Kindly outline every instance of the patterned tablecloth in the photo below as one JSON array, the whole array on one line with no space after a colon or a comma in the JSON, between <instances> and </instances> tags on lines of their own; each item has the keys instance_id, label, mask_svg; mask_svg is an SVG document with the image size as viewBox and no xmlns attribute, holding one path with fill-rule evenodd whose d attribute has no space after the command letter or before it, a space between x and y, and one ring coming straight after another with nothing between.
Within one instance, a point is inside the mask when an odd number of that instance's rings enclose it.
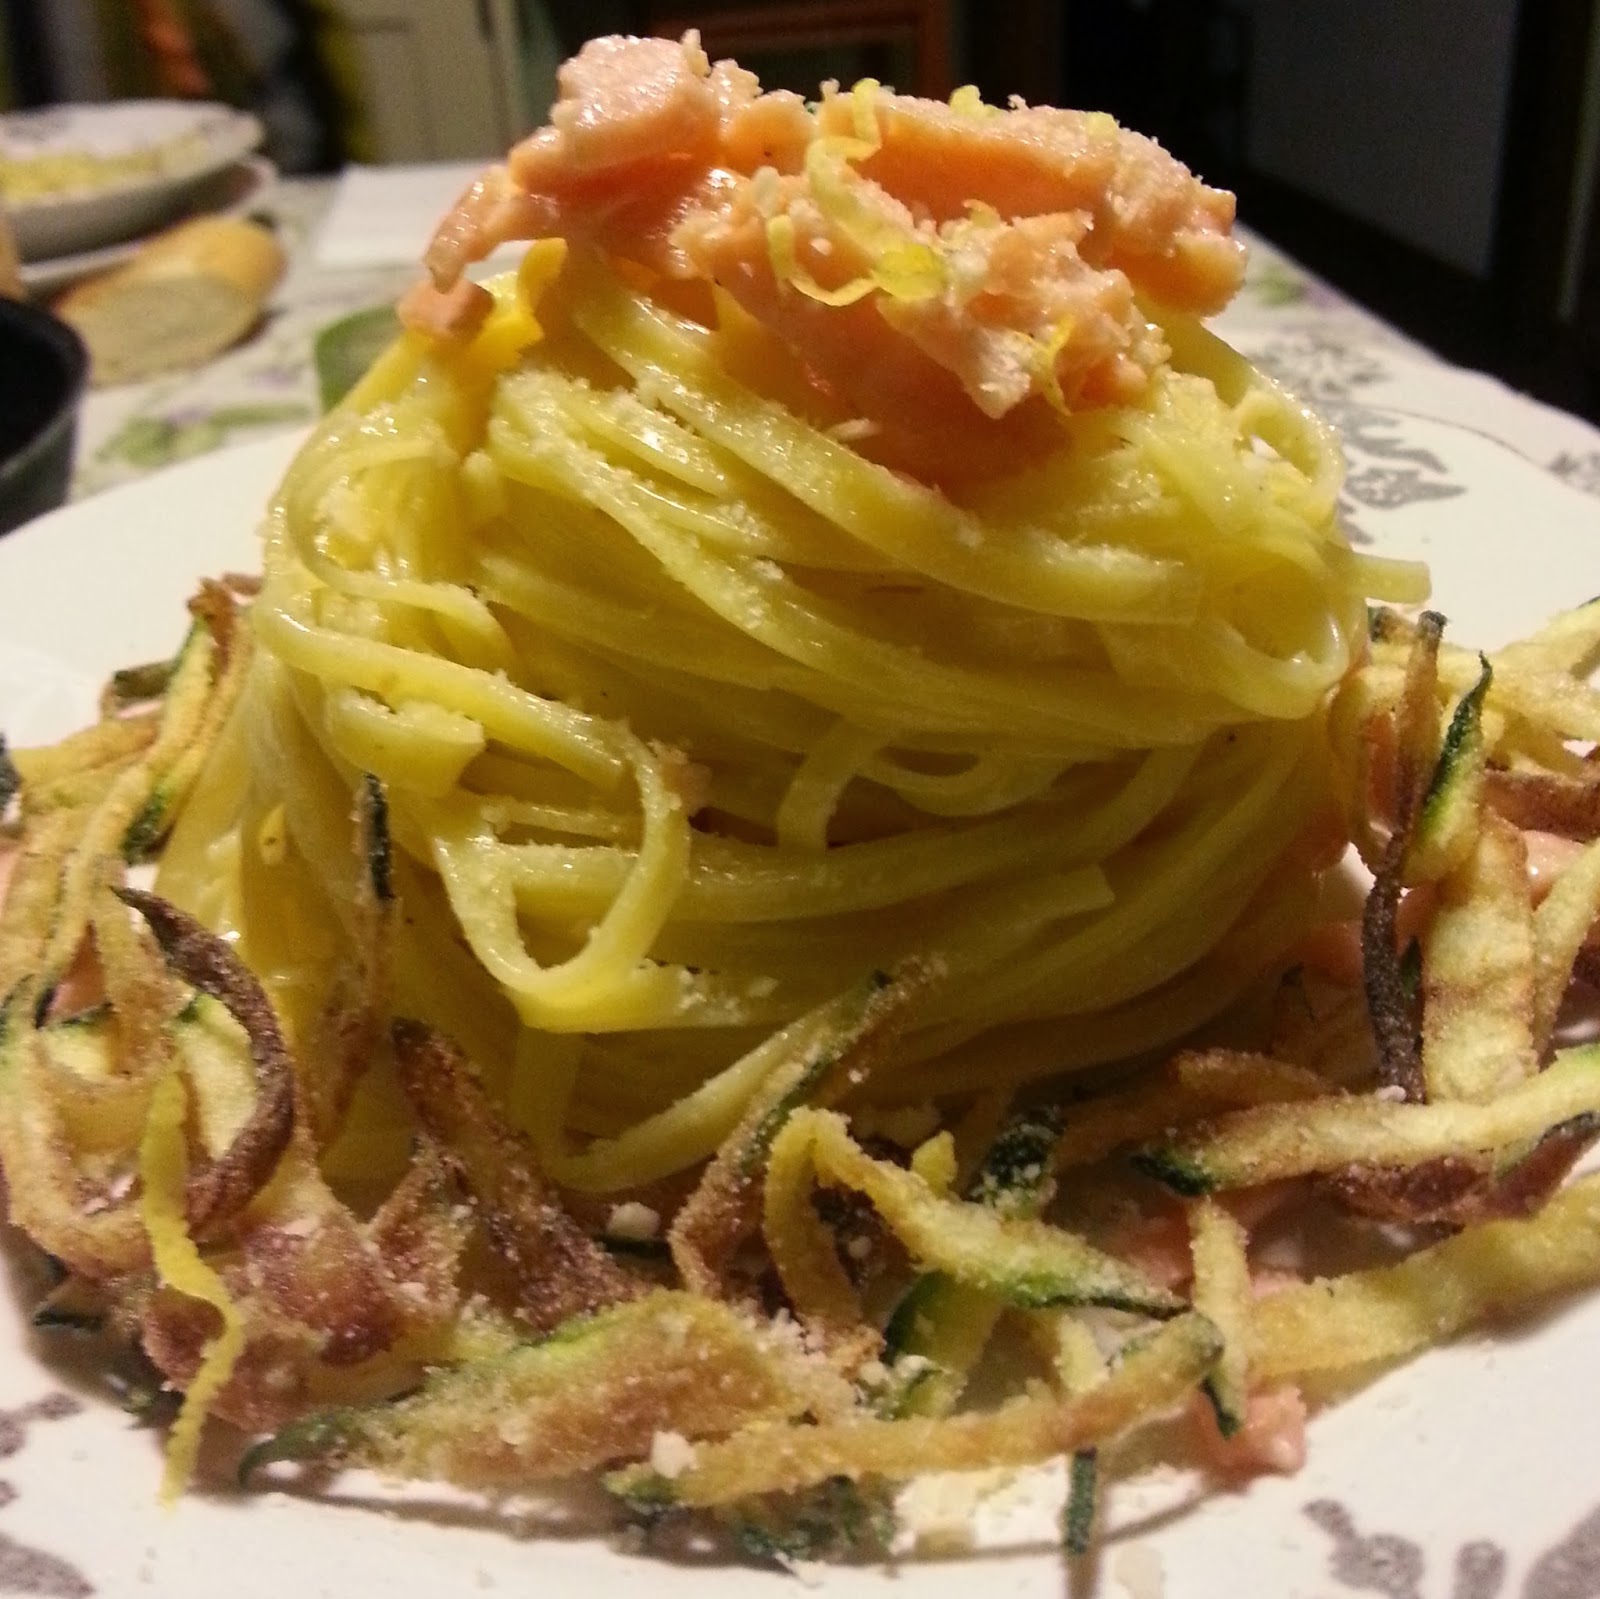
<instances>
[{"instance_id":1,"label":"patterned tablecloth","mask_svg":"<svg viewBox=\"0 0 1600 1599\"><path fill-rule=\"evenodd\" d=\"M1600 434L1587 423L1517 394L1494 379L1449 365L1318 280L1265 242L1254 238L1245 289L1213 326L1242 352L1312 403L1342 430L1348 455L1347 513L1358 527L1362 508L1384 508L1464 493L1434 454L1407 438L1407 417L1435 419L1475 429L1588 492L1600 495ZM197 371L92 394L82 416L74 496L80 498L213 448L307 425L319 410L312 354L317 333L354 312L390 301L415 275L411 266L332 269L317 263L313 242L334 190L329 180L281 183L263 205L288 247L292 264L266 320L249 341Z\"/></svg>"}]
</instances>

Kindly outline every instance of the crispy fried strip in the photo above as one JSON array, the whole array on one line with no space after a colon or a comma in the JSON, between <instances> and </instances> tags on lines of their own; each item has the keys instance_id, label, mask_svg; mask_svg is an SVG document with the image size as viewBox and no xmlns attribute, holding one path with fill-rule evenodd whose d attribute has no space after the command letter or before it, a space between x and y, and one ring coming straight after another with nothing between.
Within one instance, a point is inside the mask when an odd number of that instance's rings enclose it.
<instances>
[{"instance_id":1,"label":"crispy fried strip","mask_svg":"<svg viewBox=\"0 0 1600 1599\"><path fill-rule=\"evenodd\" d=\"M1534 951L1534 994L1532 1010L1532 1028L1535 1045L1542 1053L1553 1035L1559 1011L1584 943L1600 914L1600 842L1595 842L1567 866L1533 915Z\"/></svg>"},{"instance_id":2,"label":"crispy fried strip","mask_svg":"<svg viewBox=\"0 0 1600 1599\"><path fill-rule=\"evenodd\" d=\"M631 1303L569 1322L542 1341L431 1375L418 1393L391 1404L311 1416L251 1450L240 1464L241 1482L272 1460L328 1457L400 1476L483 1488L509 1487L580 1474L619 1460L647 1456L658 1432L690 1439L724 1435L757 1418L785 1419L812 1411L834 1414L848 1399L846 1384L771 1340L747 1317L716 1301L660 1289Z\"/></svg>"},{"instance_id":3,"label":"crispy fried strip","mask_svg":"<svg viewBox=\"0 0 1600 1599\"><path fill-rule=\"evenodd\" d=\"M812 1112L802 1109L794 1113L772 1142L763 1186L762 1227L767 1249L791 1305L808 1329L835 1347L863 1331L864 1314L858 1293L840 1261L835 1237L822 1221L812 1203L816 1174Z\"/></svg>"},{"instance_id":4,"label":"crispy fried strip","mask_svg":"<svg viewBox=\"0 0 1600 1599\"><path fill-rule=\"evenodd\" d=\"M458 1309L460 1264L471 1230L470 1218L459 1204L443 1153L433 1139L422 1133L406 1173L367 1224L365 1233L394 1282L408 1285L407 1297L420 1315L441 1318Z\"/></svg>"},{"instance_id":5,"label":"crispy fried strip","mask_svg":"<svg viewBox=\"0 0 1600 1599\"><path fill-rule=\"evenodd\" d=\"M391 1031L401 1083L425 1128L446 1152L458 1176L476 1197L492 1244L517 1276L521 1308L535 1327L548 1330L573 1317L638 1297L648 1286L628 1272L576 1225L541 1181L530 1145L496 1115L465 1056L451 1042L418 1022L397 1019Z\"/></svg>"},{"instance_id":6,"label":"crispy fried strip","mask_svg":"<svg viewBox=\"0 0 1600 1599\"><path fill-rule=\"evenodd\" d=\"M20 983L38 977L47 979L39 989L39 1001L46 1009L61 972L44 974L37 958L49 938L52 921L56 913L63 862L70 853L81 826L81 817L70 811L54 812L25 826L7 890L0 930L0 993L8 992Z\"/></svg>"},{"instance_id":7,"label":"crispy fried strip","mask_svg":"<svg viewBox=\"0 0 1600 1599\"><path fill-rule=\"evenodd\" d=\"M157 1085L140 1150L140 1169L143 1180L141 1211L160 1279L182 1294L211 1306L221 1318L221 1329L207 1343L198 1369L189 1383L181 1411L169 1438L162 1494L169 1500L177 1497L194 1471L205 1414L231 1373L246 1344L242 1314L213 1268L202 1259L184 1218L192 1185L187 1168L187 1146L184 1129L187 1096L181 1075L175 1067Z\"/></svg>"},{"instance_id":8,"label":"crispy fried strip","mask_svg":"<svg viewBox=\"0 0 1600 1599\"><path fill-rule=\"evenodd\" d=\"M102 689L99 702L99 712L103 721L111 721L120 717L132 707L159 699L166 691L176 668L176 657L139 664L115 670Z\"/></svg>"},{"instance_id":9,"label":"crispy fried strip","mask_svg":"<svg viewBox=\"0 0 1600 1599\"><path fill-rule=\"evenodd\" d=\"M145 1231L133 1204L113 1204L83 1181L66 1138L56 1098L56 1071L47 1052L53 1033L38 1026L39 997L36 983L24 981L0 1004L0 1154L7 1182L10 1221L75 1272L100 1280L147 1268L150 1256Z\"/></svg>"},{"instance_id":10,"label":"crispy fried strip","mask_svg":"<svg viewBox=\"0 0 1600 1599\"><path fill-rule=\"evenodd\" d=\"M819 1180L850 1188L866 1197L916 1261L926 1268L1013 1305L1028 1309L1057 1305L1097 1305L1166 1318L1181 1312L1185 1303L1130 1266L1070 1233L1028 1217L1003 1215L990 1206L950 1199L936 1193L915 1173L868 1156L850 1137L844 1119L834 1112L797 1110L780 1136L786 1145L807 1145Z\"/></svg>"},{"instance_id":11,"label":"crispy fried strip","mask_svg":"<svg viewBox=\"0 0 1600 1599\"><path fill-rule=\"evenodd\" d=\"M1485 778L1485 800L1488 805L1520 829L1550 832L1573 840L1590 841L1600 834L1600 770L1579 779L1557 773L1490 769Z\"/></svg>"},{"instance_id":12,"label":"crispy fried strip","mask_svg":"<svg viewBox=\"0 0 1600 1599\"><path fill-rule=\"evenodd\" d=\"M1504 1171L1486 1157L1445 1156L1408 1169L1357 1164L1327 1180L1328 1189L1347 1207L1378 1220L1409 1225L1473 1226L1492 1220L1526 1216L1537 1210L1558 1187L1600 1130L1600 1118L1584 1116L1550 1130L1536 1142L1528 1154Z\"/></svg>"},{"instance_id":13,"label":"crispy fried strip","mask_svg":"<svg viewBox=\"0 0 1600 1599\"><path fill-rule=\"evenodd\" d=\"M94 908L92 924L106 996L115 1024L119 1045L116 1062L119 1076L148 1081L170 1056L171 1042L166 1029L186 1001L186 993L168 970L148 933L142 937L115 894L115 882L108 880ZM107 863L117 880L122 876L120 860Z\"/></svg>"},{"instance_id":14,"label":"crispy fried strip","mask_svg":"<svg viewBox=\"0 0 1600 1599\"><path fill-rule=\"evenodd\" d=\"M1600 598L1558 613L1527 638L1510 643L1499 652L1498 659L1518 667L1533 665L1548 671L1557 671L1585 677L1596 663L1596 653L1600 648Z\"/></svg>"},{"instance_id":15,"label":"crispy fried strip","mask_svg":"<svg viewBox=\"0 0 1600 1599\"><path fill-rule=\"evenodd\" d=\"M1600 1044L1562 1051L1545 1071L1516 1085L1491 1102L1396 1103L1366 1094L1288 1106L1263 1106L1216 1118L1137 1154L1136 1163L1181 1194L1192 1195L1255 1185L1282 1178L1336 1171L1347 1165L1414 1166L1445 1157L1515 1149L1574 1119L1600 1114Z\"/></svg>"},{"instance_id":16,"label":"crispy fried strip","mask_svg":"<svg viewBox=\"0 0 1600 1599\"><path fill-rule=\"evenodd\" d=\"M1362 967L1368 1007L1378 1045L1378 1073L1382 1083L1402 1087L1408 1100L1422 1100L1422 1069L1413 1004L1400 968L1400 952L1395 946L1395 920L1400 904L1403 865L1418 812L1438 755L1438 716L1433 699L1438 680L1438 646L1446 621L1435 611L1423 611L1405 666L1405 684L1395 716L1394 814L1388 843L1362 914Z\"/></svg>"},{"instance_id":17,"label":"crispy fried strip","mask_svg":"<svg viewBox=\"0 0 1600 1599\"><path fill-rule=\"evenodd\" d=\"M47 989L61 978L78 952L88 923L93 892L105 857L119 853L129 860L141 859L165 834L238 691L249 652L245 634L237 627L233 603L223 590L221 602L205 586L190 606L201 619L190 629L147 749L118 769L107 786L97 789L81 810L60 812L63 826L43 840L35 834L26 842L25 857L31 857L24 918L9 914L0 925L0 992L28 973L41 974Z\"/></svg>"},{"instance_id":18,"label":"crispy fried strip","mask_svg":"<svg viewBox=\"0 0 1600 1599\"><path fill-rule=\"evenodd\" d=\"M1249 1387L1254 1301L1244 1228L1230 1212L1210 1198L1200 1198L1188 1207L1193 1273L1193 1301L1195 1310L1213 1322L1225 1340L1216 1365L1203 1387L1214 1408L1218 1429L1224 1439L1233 1436L1244 1423Z\"/></svg>"},{"instance_id":19,"label":"crispy fried strip","mask_svg":"<svg viewBox=\"0 0 1600 1599\"><path fill-rule=\"evenodd\" d=\"M1422 799L1407 844L1403 873L1407 884L1436 881L1457 869L1468 854L1478 831L1488 750L1483 725L1483 706L1494 676L1487 658L1480 656L1481 672L1476 682L1460 699L1445 731L1426 793Z\"/></svg>"},{"instance_id":20,"label":"crispy fried strip","mask_svg":"<svg viewBox=\"0 0 1600 1599\"><path fill-rule=\"evenodd\" d=\"M1492 812L1486 814L1466 859L1442 883L1438 910L1423 943L1422 1068L1428 1100L1486 1100L1534 1073L1538 1063L1530 1019L1534 1011L1535 941L1525 846L1520 831Z\"/></svg>"},{"instance_id":21,"label":"crispy fried strip","mask_svg":"<svg viewBox=\"0 0 1600 1599\"><path fill-rule=\"evenodd\" d=\"M80 819L104 800L127 771L136 764L151 742L158 722L157 713L152 713L111 726L128 728L145 736L130 752L100 765L92 765L45 783L33 783L24 778L20 815L26 824L32 825L54 812L67 811L78 812Z\"/></svg>"},{"instance_id":22,"label":"crispy fried strip","mask_svg":"<svg viewBox=\"0 0 1600 1599\"><path fill-rule=\"evenodd\" d=\"M1074 1312L1043 1312L1033 1314L1029 1324L1051 1362L1061 1389L1068 1397L1080 1394L1104 1380L1108 1365L1091 1330ZM1099 1450L1091 1446L1074 1451L1069 1467L1067 1496L1061 1516L1062 1545L1068 1555L1078 1557L1089 1554L1095 1541L1099 1506Z\"/></svg>"},{"instance_id":23,"label":"crispy fried strip","mask_svg":"<svg viewBox=\"0 0 1600 1599\"><path fill-rule=\"evenodd\" d=\"M13 769L24 793L25 809L54 808L68 801L64 793L41 807L41 797L68 789L89 773L111 774L150 746L160 721L155 711L139 715L103 721L73 732L55 745L12 750Z\"/></svg>"},{"instance_id":24,"label":"crispy fried strip","mask_svg":"<svg viewBox=\"0 0 1600 1599\"><path fill-rule=\"evenodd\" d=\"M327 1000L302 1049L299 1097L319 1150L327 1147L342 1125L355 1089L386 1039L391 999L391 955L399 908L393 885L387 796L380 780L366 773L357 789L355 813L355 848L364 868L358 875L353 917L351 957L336 977Z\"/></svg>"},{"instance_id":25,"label":"crispy fried strip","mask_svg":"<svg viewBox=\"0 0 1600 1599\"><path fill-rule=\"evenodd\" d=\"M645 1505L712 1506L758 1494L795 1491L833 1477L904 1479L932 1471L1035 1464L1106 1441L1173 1407L1207 1374L1221 1349L1220 1335L1203 1317L1191 1313L1170 1322L1129 1351L1103 1382L1065 1401L1043 1396L1015 1399L991 1411L944 1418L848 1419L811 1426L749 1426L724 1442L699 1445L688 1467L670 1479L642 1465L609 1476L606 1486L626 1499Z\"/></svg>"},{"instance_id":26,"label":"crispy fried strip","mask_svg":"<svg viewBox=\"0 0 1600 1599\"><path fill-rule=\"evenodd\" d=\"M246 1031L257 1079L257 1098L250 1116L221 1157L190 1177L187 1202L190 1227L201 1233L240 1212L269 1180L288 1146L295 1123L294 1066L276 1016L260 984L228 944L172 905L149 892L123 887L113 892L146 920L170 968L187 983L221 1003Z\"/></svg>"},{"instance_id":27,"label":"crispy fried strip","mask_svg":"<svg viewBox=\"0 0 1600 1599\"><path fill-rule=\"evenodd\" d=\"M22 778L8 748L4 735L0 732L0 821L3 821L12 801L21 790Z\"/></svg>"},{"instance_id":28,"label":"crispy fried strip","mask_svg":"<svg viewBox=\"0 0 1600 1599\"><path fill-rule=\"evenodd\" d=\"M900 1300L885 1331L885 1345L894 1357L914 1356L908 1381L896 1367L896 1381L879 1406L886 1415L946 1415L956 1405L1001 1316L1002 1306L995 1298L938 1272L921 1275ZM984 1161L971 1180L969 1198L1008 1217L1035 1217L1056 1191L1051 1154L1060 1136L1063 1109L1050 1105L1026 1109L1012 1116L994 1137ZM1060 1320L1059 1313L1040 1312L1040 1319Z\"/></svg>"},{"instance_id":29,"label":"crispy fried strip","mask_svg":"<svg viewBox=\"0 0 1600 1599\"><path fill-rule=\"evenodd\" d=\"M1183 1052L1129 1088L1063 1107L1064 1127L1048 1158L1051 1171L1092 1164L1126 1147L1153 1139L1169 1128L1223 1108L1275 1104L1324 1096L1334 1091L1329 1082L1314 1071L1250 1051L1210 1050Z\"/></svg>"},{"instance_id":30,"label":"crispy fried strip","mask_svg":"<svg viewBox=\"0 0 1600 1599\"><path fill-rule=\"evenodd\" d=\"M1363 912L1362 937L1364 984L1379 1054L1379 1077L1384 1084L1401 1087L1409 1100L1421 1100L1424 1090L1413 998L1405 982L1396 945L1396 923L1405 859L1415 822L1437 761L1439 734L1435 698L1438 675L1438 655L1444 620L1437 613L1425 612L1420 616L1406 663L1404 688L1395 715L1395 759L1392 830Z\"/></svg>"},{"instance_id":31,"label":"crispy fried strip","mask_svg":"<svg viewBox=\"0 0 1600 1599\"><path fill-rule=\"evenodd\" d=\"M794 1110L805 1104L829 1105L866 1081L895 1041L906 1006L940 975L930 962L908 961L891 974L876 973L862 986L829 1003L798 1031L804 1040L793 1056L775 1069L753 1097L743 1117L708 1164L696 1189L678 1210L668 1236L672 1257L686 1287L713 1297L723 1294L725 1264L739 1245L760 1225L763 1176L771 1143Z\"/></svg>"},{"instance_id":32,"label":"crispy fried strip","mask_svg":"<svg viewBox=\"0 0 1600 1599\"><path fill-rule=\"evenodd\" d=\"M1256 1305L1255 1370L1262 1381L1395 1359L1441 1342L1501 1310L1515 1309L1551 1296L1600 1283L1600 1176L1589 1176L1556 1194L1537 1214L1525 1220L1494 1221L1470 1229L1419 1252L1396 1265L1307 1283L1267 1296Z\"/></svg>"}]
</instances>

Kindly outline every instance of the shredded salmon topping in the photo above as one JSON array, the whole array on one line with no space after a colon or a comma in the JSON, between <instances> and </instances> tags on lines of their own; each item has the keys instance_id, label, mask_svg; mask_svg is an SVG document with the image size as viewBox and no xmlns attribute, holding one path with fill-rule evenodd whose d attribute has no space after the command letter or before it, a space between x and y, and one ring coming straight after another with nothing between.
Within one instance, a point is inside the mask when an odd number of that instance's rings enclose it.
<instances>
[{"instance_id":1,"label":"shredded salmon topping","mask_svg":"<svg viewBox=\"0 0 1600 1599\"><path fill-rule=\"evenodd\" d=\"M1201 315L1221 309L1242 281L1244 248L1231 234L1234 197L1204 184L1151 140L1121 128L1107 115L1020 105L1001 111L963 89L948 104L901 96L867 81L844 93L829 84L815 107L786 91L763 93L755 76L729 61L711 64L692 31L681 41L616 37L593 40L562 68L551 121L478 180L441 224L424 259L431 279L402 302L407 325L440 337L463 323L463 271L509 240L557 236L598 248L673 280L714 282L803 359L818 381L869 417L904 426L908 411L966 401L996 420L1037 396L1062 409L1135 400L1168 353L1141 300Z\"/></svg>"}]
</instances>

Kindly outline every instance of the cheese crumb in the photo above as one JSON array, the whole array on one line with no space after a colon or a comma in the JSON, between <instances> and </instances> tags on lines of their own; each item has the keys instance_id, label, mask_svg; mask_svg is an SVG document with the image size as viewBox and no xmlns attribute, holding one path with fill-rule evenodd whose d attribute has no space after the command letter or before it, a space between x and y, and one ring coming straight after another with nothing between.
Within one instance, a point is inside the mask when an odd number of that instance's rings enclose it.
<instances>
[{"instance_id":1,"label":"cheese crumb","mask_svg":"<svg viewBox=\"0 0 1600 1599\"><path fill-rule=\"evenodd\" d=\"M653 1435L649 1458L650 1469L668 1480L675 1479L695 1464L696 1452L694 1445L681 1434L673 1431L658 1431Z\"/></svg>"},{"instance_id":2,"label":"cheese crumb","mask_svg":"<svg viewBox=\"0 0 1600 1599\"><path fill-rule=\"evenodd\" d=\"M612 1207L606 1225L606 1231L609 1236L627 1241L642 1242L655 1238L660 1231L660 1216L653 1208L635 1201L629 1201Z\"/></svg>"},{"instance_id":3,"label":"cheese crumb","mask_svg":"<svg viewBox=\"0 0 1600 1599\"><path fill-rule=\"evenodd\" d=\"M1111 1574L1128 1599L1163 1599L1165 1592L1165 1574L1160 1554L1148 1544L1131 1544L1116 1551L1111 1562Z\"/></svg>"}]
</instances>

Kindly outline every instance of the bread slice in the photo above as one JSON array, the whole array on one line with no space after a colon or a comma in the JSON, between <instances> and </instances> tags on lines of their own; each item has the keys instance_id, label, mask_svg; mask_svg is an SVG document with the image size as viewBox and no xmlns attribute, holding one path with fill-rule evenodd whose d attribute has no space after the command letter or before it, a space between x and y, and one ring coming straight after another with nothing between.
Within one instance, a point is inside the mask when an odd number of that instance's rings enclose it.
<instances>
[{"instance_id":1,"label":"bread slice","mask_svg":"<svg viewBox=\"0 0 1600 1599\"><path fill-rule=\"evenodd\" d=\"M78 331L91 353L91 381L97 386L133 382L166 371L197 366L229 348L254 327L286 267L284 251L270 230L241 219L206 217L190 220L152 239L127 265L68 290L52 308Z\"/></svg>"},{"instance_id":2,"label":"bread slice","mask_svg":"<svg viewBox=\"0 0 1600 1599\"><path fill-rule=\"evenodd\" d=\"M20 274L19 254L12 225L5 211L4 206L0 204L0 297L23 299L25 293Z\"/></svg>"}]
</instances>

